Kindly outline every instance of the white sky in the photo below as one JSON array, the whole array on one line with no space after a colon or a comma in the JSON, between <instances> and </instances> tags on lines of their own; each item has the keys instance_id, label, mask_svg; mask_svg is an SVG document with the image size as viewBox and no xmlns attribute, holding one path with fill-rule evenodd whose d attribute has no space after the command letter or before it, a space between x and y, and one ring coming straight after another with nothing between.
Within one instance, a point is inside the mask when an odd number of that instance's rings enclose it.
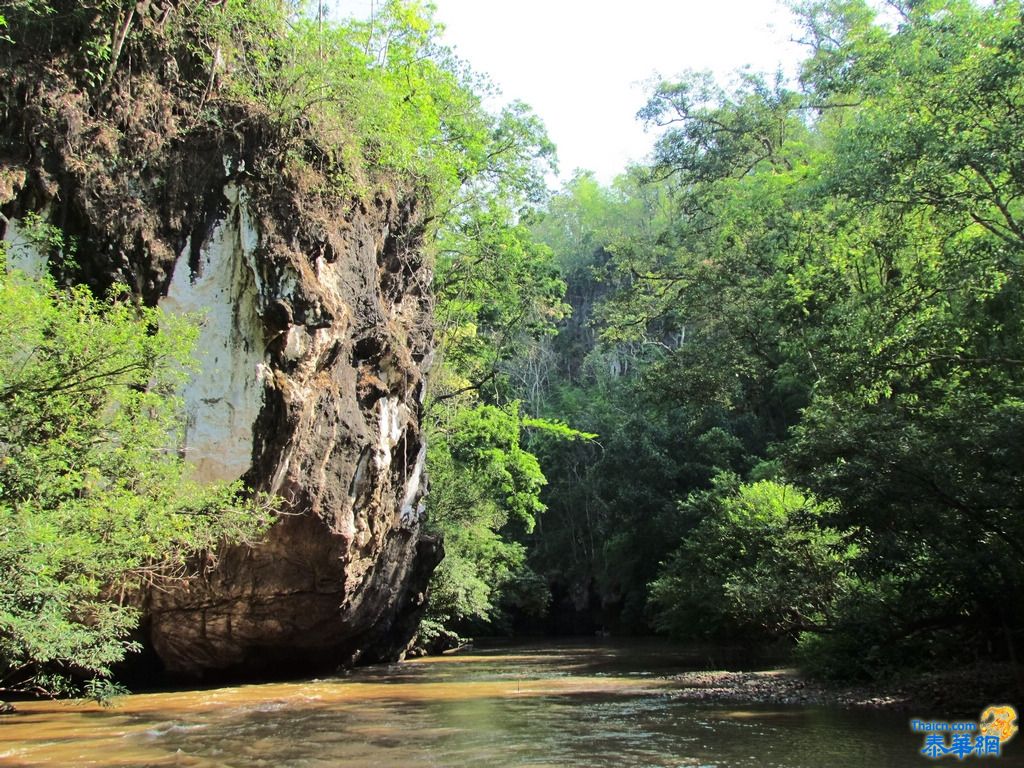
<instances>
[{"instance_id":1,"label":"white sky","mask_svg":"<svg viewBox=\"0 0 1024 768\"><path fill-rule=\"evenodd\" d=\"M791 13L775 0L633 0L629 3L600 0L435 0L437 19L446 26L444 41L477 71L488 74L501 89L503 101L518 99L530 104L541 117L558 149L560 178L566 181L577 167L592 170L606 184L632 160L641 160L650 151L655 135L646 132L634 114L646 102L644 85L657 75L670 78L687 69L709 69L725 81L736 70L749 64L756 71L793 73L804 51L791 39L797 35ZM325 3L338 15L369 16L371 0L331 0Z\"/></svg>"}]
</instances>

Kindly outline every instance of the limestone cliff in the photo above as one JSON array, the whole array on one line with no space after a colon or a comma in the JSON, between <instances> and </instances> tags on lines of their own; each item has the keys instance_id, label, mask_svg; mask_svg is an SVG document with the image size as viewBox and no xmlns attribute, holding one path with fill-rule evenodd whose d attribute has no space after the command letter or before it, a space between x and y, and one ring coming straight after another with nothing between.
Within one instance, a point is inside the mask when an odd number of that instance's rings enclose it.
<instances>
[{"instance_id":1,"label":"limestone cliff","mask_svg":"<svg viewBox=\"0 0 1024 768\"><path fill-rule=\"evenodd\" d=\"M411 189L397 180L365 182L361 195L330 192L324 179L345 170L312 136L300 136L302 163L290 162L283 148L297 141L254 106L222 103L201 113L153 67L114 82L99 104L60 65L16 53L5 57L0 77L0 207L5 237L25 251L18 224L36 212L74 236L78 252L63 276L105 290L114 282L130 285L141 301L200 317L199 372L184 393L187 411L185 454L203 479L244 479L252 489L269 491L286 500L280 519L259 546L226 548L206 556L200 577L170 591L154 591L145 598L147 640L170 672L198 676L212 671L242 674L328 669L354 661L396 659L416 629L430 574L440 558L440 545L422 533L425 454L420 423L424 377L431 351L429 269L423 260L424 216Z\"/></svg>"},{"instance_id":2,"label":"limestone cliff","mask_svg":"<svg viewBox=\"0 0 1024 768\"><path fill-rule=\"evenodd\" d=\"M204 315L199 347L200 372L184 392L187 412L186 455L202 478L231 480L244 475L249 485L284 498L286 510L261 546L220 551L208 573L175 592L154 591L148 604L153 647L171 670L189 672L207 669L278 670L328 660L332 663L397 657L408 641L424 603L426 583L439 555L437 545L421 537L424 448L419 423L424 361L429 349L429 309L425 289L429 277L420 262L415 208L392 197L377 196L372 205L357 205L326 225L320 243L296 243L288 229L300 221L300 210L262 212L254 200L260 181L228 172L218 186L223 196L204 231L189 236L159 302L168 310Z\"/></svg>"}]
</instances>

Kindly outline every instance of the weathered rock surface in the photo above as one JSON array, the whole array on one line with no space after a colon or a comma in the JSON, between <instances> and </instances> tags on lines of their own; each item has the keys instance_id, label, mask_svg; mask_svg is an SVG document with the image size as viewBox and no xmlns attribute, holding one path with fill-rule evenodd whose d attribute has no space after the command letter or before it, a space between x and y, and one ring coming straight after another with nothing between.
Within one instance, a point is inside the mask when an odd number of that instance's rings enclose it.
<instances>
[{"instance_id":1,"label":"weathered rock surface","mask_svg":"<svg viewBox=\"0 0 1024 768\"><path fill-rule=\"evenodd\" d=\"M222 205L197 245L190 241L175 264L162 306L170 311L201 313L205 317L199 341L201 372L185 391L187 414L185 453L203 479L231 480L243 475L251 487L278 495L286 501L285 513L258 548L238 547L218 553L216 567L175 592L153 591L148 610L152 645L171 671L193 673L207 670L273 671L397 656L409 640L425 600L426 583L439 555L439 546L421 536L425 449L419 423L425 357L429 350L429 306L424 288L429 277L420 263L415 209L392 198L378 197L372 206L358 206L331 224L316 255L292 246L273 212L260 214L247 191L260 181L233 178L224 184Z\"/></svg>"},{"instance_id":2,"label":"weathered rock surface","mask_svg":"<svg viewBox=\"0 0 1024 768\"><path fill-rule=\"evenodd\" d=\"M78 239L77 271L64 276L105 291L114 282L128 284L144 302L202 317L199 353L202 370L184 393L188 417L185 453L201 479L243 478L254 489L278 494L286 503L282 516L259 546L226 548L209 557L199 577L173 591L154 591L144 599L148 639L169 672L198 677L210 672L251 675L330 669L353 661L395 659L407 645L423 609L428 579L441 556L440 545L422 533L425 453L420 423L423 380L431 349L430 271L422 261L423 221L414 194L393 183L359 183L375 191L356 196L325 192L327 175L345 171L311 137L299 142L306 160L298 166L286 162L283 147L297 144L256 109L222 104L215 119L200 119L184 95L144 72L111 93L99 110L60 67L29 60L0 71L6 118L0 126L0 207L5 238L18 239L18 219L36 211Z\"/></svg>"}]
</instances>

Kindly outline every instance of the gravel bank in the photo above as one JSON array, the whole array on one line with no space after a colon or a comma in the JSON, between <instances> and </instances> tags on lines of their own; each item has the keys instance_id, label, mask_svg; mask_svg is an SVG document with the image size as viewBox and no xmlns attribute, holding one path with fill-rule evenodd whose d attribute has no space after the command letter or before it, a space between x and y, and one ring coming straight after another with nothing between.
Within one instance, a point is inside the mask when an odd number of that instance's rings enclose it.
<instances>
[{"instance_id":1,"label":"gravel bank","mask_svg":"<svg viewBox=\"0 0 1024 768\"><path fill-rule=\"evenodd\" d=\"M967 714L975 717L987 705L998 703L1023 703L1024 699L1013 670L1009 665L978 665L970 668L908 677L888 685L840 686L805 679L795 669L787 668L748 672L716 671L697 671L684 673L670 677L680 687L672 694L685 700L728 703L817 705L909 711L924 714L949 716Z\"/></svg>"}]
</instances>

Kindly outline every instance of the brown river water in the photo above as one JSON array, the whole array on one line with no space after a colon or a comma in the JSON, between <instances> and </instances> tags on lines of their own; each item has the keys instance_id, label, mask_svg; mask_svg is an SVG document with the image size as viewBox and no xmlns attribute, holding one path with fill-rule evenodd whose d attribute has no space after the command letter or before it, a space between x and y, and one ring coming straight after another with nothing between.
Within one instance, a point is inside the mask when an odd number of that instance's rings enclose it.
<instances>
[{"instance_id":1,"label":"brown river water","mask_svg":"<svg viewBox=\"0 0 1024 768\"><path fill-rule=\"evenodd\" d=\"M480 651L357 670L342 677L301 682L125 696L109 709L77 702L35 702L19 704L20 715L0 719L0 766L85 766L215 768L330 768L402 766L480 767L531 766L762 768L872 767L961 764L952 754L933 761L918 754L924 738L910 732L908 715L815 707L718 705L680 701L666 676L694 663L668 648L634 645L552 645ZM964 764L1023 767L1024 743L1008 742L1002 758L968 758ZM932 719L945 719L943 713L914 713Z\"/></svg>"}]
</instances>

